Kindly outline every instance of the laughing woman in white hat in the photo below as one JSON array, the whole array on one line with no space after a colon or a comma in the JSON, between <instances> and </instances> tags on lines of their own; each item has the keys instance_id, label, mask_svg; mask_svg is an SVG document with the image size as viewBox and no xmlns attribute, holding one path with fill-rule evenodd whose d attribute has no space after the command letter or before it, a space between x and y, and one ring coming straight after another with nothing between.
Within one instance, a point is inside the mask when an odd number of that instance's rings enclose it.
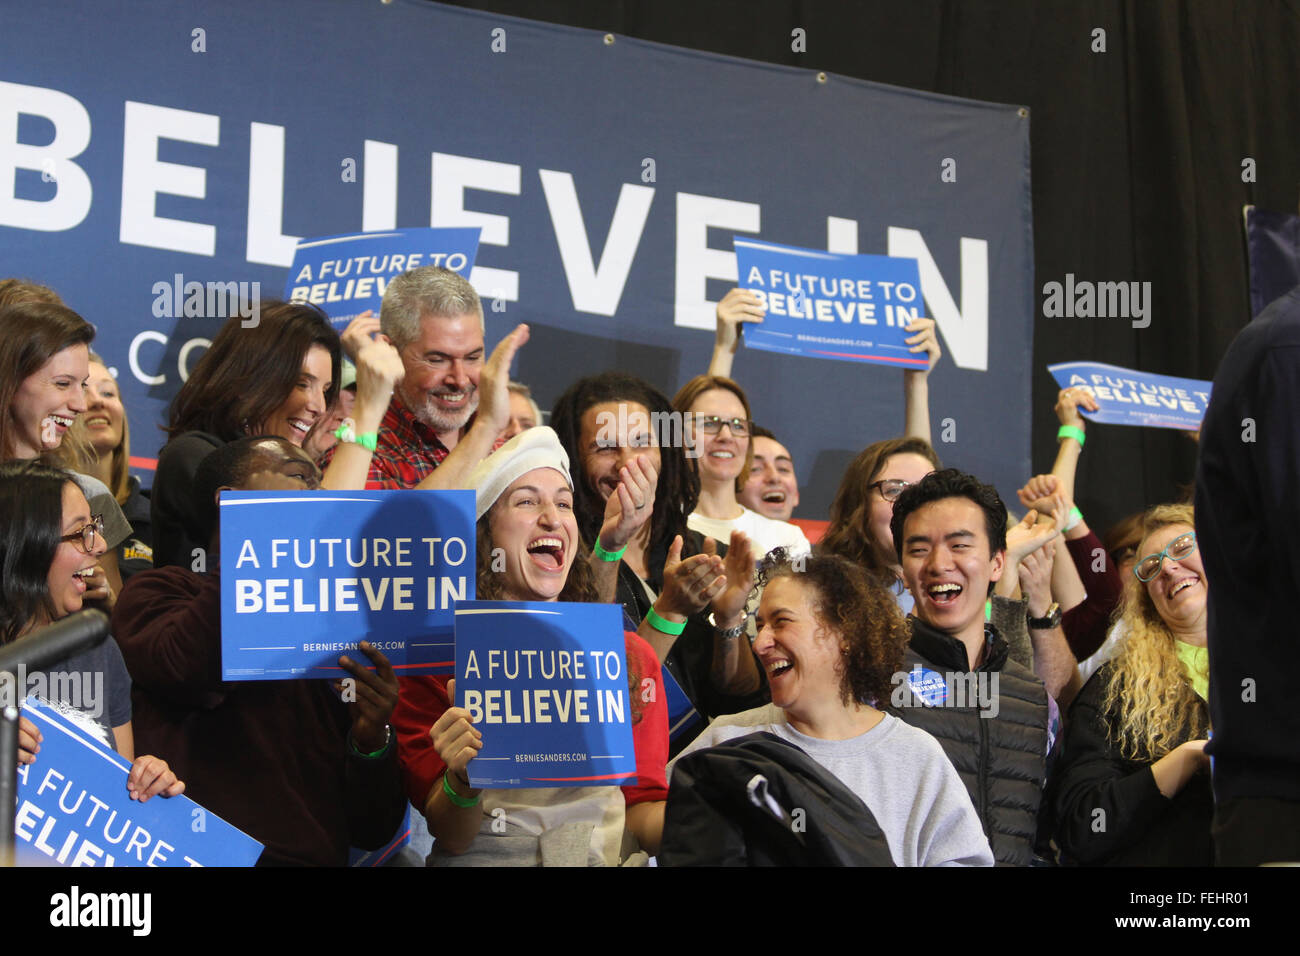
<instances>
[{"instance_id":1,"label":"laughing woman in white hat","mask_svg":"<svg viewBox=\"0 0 1300 956\"><path fill-rule=\"evenodd\" d=\"M466 767L481 748L483 737L466 709L454 706L454 681L433 677L404 679L400 703L391 720L399 735L404 773L412 802L423 809L435 842L428 865L617 865L624 860L625 832L651 854L656 851L662 829L668 743L666 709L660 667L653 649L634 633L625 634L638 780L633 786L495 790L471 789ZM552 428L538 427L520 433L478 465L467 482L477 491L477 594L480 599L516 601L592 601L596 595L585 556L573 510L573 488L567 456ZM652 693L643 692L647 679L655 684Z\"/></svg>"}]
</instances>

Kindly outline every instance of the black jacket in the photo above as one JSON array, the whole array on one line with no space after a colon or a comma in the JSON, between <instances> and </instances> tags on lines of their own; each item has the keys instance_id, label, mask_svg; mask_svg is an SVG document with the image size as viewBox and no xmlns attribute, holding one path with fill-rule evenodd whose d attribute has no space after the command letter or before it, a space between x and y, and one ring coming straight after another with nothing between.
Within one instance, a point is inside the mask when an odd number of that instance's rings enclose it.
<instances>
[{"instance_id":1,"label":"black jacket","mask_svg":"<svg viewBox=\"0 0 1300 956\"><path fill-rule=\"evenodd\" d=\"M1045 686L1029 669L1009 658L1007 643L991 624L984 628L989 647L983 664L974 672L969 671L966 647L955 638L932 629L915 617L908 617L913 633L905 658L908 679L900 679L891 696L891 713L936 737L967 788L998 864L1029 865L1033 860L1038 817L1046 775L1048 740L1048 707ZM916 667L936 673L947 689L947 698L940 702L936 693L927 703L914 688Z\"/></svg>"},{"instance_id":2,"label":"black jacket","mask_svg":"<svg viewBox=\"0 0 1300 956\"><path fill-rule=\"evenodd\" d=\"M1114 664L1108 662L1089 680L1070 709L1063 753L1053 772L1051 791L1057 819L1056 836L1062 851L1070 861L1091 865L1213 866L1211 827L1214 809L1209 774L1197 774L1170 800L1160 793L1150 768L1154 762L1146 751L1127 760L1109 740L1119 716L1101 709ZM1186 725L1177 737L1179 743L1194 739L1199 728ZM1203 736L1208 714L1202 705L1199 735Z\"/></svg>"},{"instance_id":3,"label":"black jacket","mask_svg":"<svg viewBox=\"0 0 1300 956\"><path fill-rule=\"evenodd\" d=\"M1300 286L1272 303L1238 334L1220 362L1200 434L1195 506L1199 552L1210 587L1207 598L1210 715L1215 732L1205 751L1214 757L1214 790L1221 803L1237 798L1270 798L1300 802L1300 707L1295 706L1295 685L1300 676L1300 642L1296 635L1294 597L1300 590L1300 493L1300 432L1295 415L1300 408Z\"/></svg>"},{"instance_id":4,"label":"black jacket","mask_svg":"<svg viewBox=\"0 0 1300 956\"><path fill-rule=\"evenodd\" d=\"M871 811L862 800L800 748L769 733L758 732L686 755L675 765L667 802L663 838L657 862L664 866L894 866L888 844Z\"/></svg>"}]
</instances>

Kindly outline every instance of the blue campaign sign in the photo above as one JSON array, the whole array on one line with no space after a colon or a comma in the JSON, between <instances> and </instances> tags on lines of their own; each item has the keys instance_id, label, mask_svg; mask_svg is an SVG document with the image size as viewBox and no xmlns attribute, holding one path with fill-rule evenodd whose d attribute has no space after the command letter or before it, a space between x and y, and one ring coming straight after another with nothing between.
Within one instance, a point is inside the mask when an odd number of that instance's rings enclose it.
<instances>
[{"instance_id":1,"label":"blue campaign sign","mask_svg":"<svg viewBox=\"0 0 1300 956\"><path fill-rule=\"evenodd\" d=\"M453 661L454 605L475 595L475 497L473 491L389 491L223 492L220 504L222 599L222 674L225 681L346 676L337 663L343 653L366 664L367 660L356 648L365 639L386 655L400 676L450 672Z\"/></svg>"},{"instance_id":2,"label":"blue campaign sign","mask_svg":"<svg viewBox=\"0 0 1300 956\"><path fill-rule=\"evenodd\" d=\"M468 278L478 250L480 228L409 228L370 233L337 235L300 240L296 246L284 293L286 299L311 302L322 307L335 325L341 327L357 315L369 309L378 316L388 281L410 269L432 265L447 268Z\"/></svg>"},{"instance_id":3,"label":"blue campaign sign","mask_svg":"<svg viewBox=\"0 0 1300 956\"><path fill-rule=\"evenodd\" d=\"M667 667L663 667L662 671L668 715L670 742L691 729L703 719L691 701Z\"/></svg>"},{"instance_id":4,"label":"blue campaign sign","mask_svg":"<svg viewBox=\"0 0 1300 956\"><path fill-rule=\"evenodd\" d=\"M1212 382L1161 375L1093 362L1072 362L1049 366L1048 370L1062 388L1085 387L1094 396L1100 408L1096 413L1081 411L1085 417L1098 423L1193 430L1199 429L1208 404Z\"/></svg>"},{"instance_id":5,"label":"blue campaign sign","mask_svg":"<svg viewBox=\"0 0 1300 956\"><path fill-rule=\"evenodd\" d=\"M473 787L496 788L621 785L636 779L624 634L618 605L584 603L467 601L456 604L456 703L470 711L484 746L468 767Z\"/></svg>"},{"instance_id":6,"label":"blue campaign sign","mask_svg":"<svg viewBox=\"0 0 1300 956\"><path fill-rule=\"evenodd\" d=\"M912 354L904 340L909 336L904 327L924 314L917 260L877 255L843 255L734 237L740 286L756 293L767 309L763 324L747 326L744 340L750 348L824 358L907 367L925 368L929 360L922 354Z\"/></svg>"},{"instance_id":7,"label":"blue campaign sign","mask_svg":"<svg viewBox=\"0 0 1300 956\"><path fill-rule=\"evenodd\" d=\"M44 737L35 763L19 767L15 837L16 857L19 865L108 866L252 866L260 856L263 845L183 795L167 798L156 796L143 803L130 799L126 786L130 763L50 708L31 698L23 706L23 715L34 722Z\"/></svg>"}]
</instances>

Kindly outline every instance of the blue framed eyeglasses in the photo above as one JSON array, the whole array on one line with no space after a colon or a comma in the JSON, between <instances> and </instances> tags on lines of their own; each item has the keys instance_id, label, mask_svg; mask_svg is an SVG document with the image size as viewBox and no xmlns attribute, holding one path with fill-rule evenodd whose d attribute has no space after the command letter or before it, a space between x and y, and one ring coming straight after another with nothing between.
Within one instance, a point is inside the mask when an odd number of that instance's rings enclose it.
<instances>
[{"instance_id":1,"label":"blue framed eyeglasses","mask_svg":"<svg viewBox=\"0 0 1300 956\"><path fill-rule=\"evenodd\" d=\"M1159 574L1166 556L1177 561L1187 558L1197 550L1196 532L1189 532L1175 538L1161 552L1148 555L1134 563L1133 572L1138 579L1144 583L1148 582Z\"/></svg>"}]
</instances>

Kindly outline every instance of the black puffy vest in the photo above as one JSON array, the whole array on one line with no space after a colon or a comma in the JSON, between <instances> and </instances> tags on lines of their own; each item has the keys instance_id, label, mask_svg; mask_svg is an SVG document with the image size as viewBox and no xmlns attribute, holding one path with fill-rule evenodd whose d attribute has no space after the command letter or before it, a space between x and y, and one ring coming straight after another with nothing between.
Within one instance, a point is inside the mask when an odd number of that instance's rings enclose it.
<instances>
[{"instance_id":1,"label":"black puffy vest","mask_svg":"<svg viewBox=\"0 0 1300 956\"><path fill-rule=\"evenodd\" d=\"M1048 741L1048 702L1043 683L1034 673L1008 657L1008 644L990 624L985 631L989 647L984 663L974 672L969 671L965 646L956 639L933 629L911 616L912 638L905 656L906 674L898 675L891 697L890 713L936 737L965 784L991 846L996 862L1001 865L1029 865L1032 861L1038 814L1045 782Z\"/></svg>"}]
</instances>

